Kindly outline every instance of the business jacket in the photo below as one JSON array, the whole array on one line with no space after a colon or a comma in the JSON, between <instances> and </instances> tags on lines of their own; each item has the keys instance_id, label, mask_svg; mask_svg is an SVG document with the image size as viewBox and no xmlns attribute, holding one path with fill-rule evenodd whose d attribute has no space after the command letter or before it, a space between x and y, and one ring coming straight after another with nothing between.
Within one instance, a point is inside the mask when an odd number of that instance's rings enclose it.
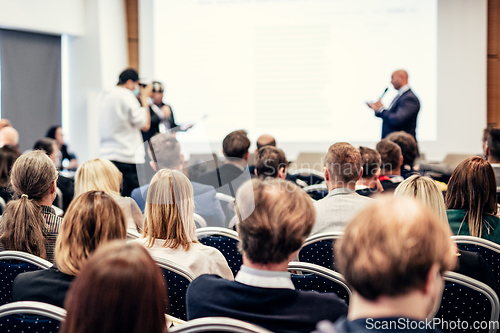
<instances>
[{"instance_id":1,"label":"business jacket","mask_svg":"<svg viewBox=\"0 0 500 333\"><path fill-rule=\"evenodd\" d=\"M232 164L227 163L222 165L217 169L203 174L196 180L200 183L213 186L216 190L218 192L226 194L230 196L235 197L237 191L240 186L245 182L255 176L250 174L248 167L243 170L236 166Z\"/></svg>"},{"instance_id":2,"label":"business jacket","mask_svg":"<svg viewBox=\"0 0 500 333\"><path fill-rule=\"evenodd\" d=\"M382 138L385 138L389 134L396 131L404 131L410 134L416 139L416 132L417 118L420 107L420 103L418 99L411 89L409 89L400 96L395 98L391 107L380 112L376 112L375 115L383 119L382 130Z\"/></svg>"},{"instance_id":3,"label":"business jacket","mask_svg":"<svg viewBox=\"0 0 500 333\"><path fill-rule=\"evenodd\" d=\"M316 210L316 220L311 235L320 233L331 232L343 232L345 227L352 217L362 208L366 205L372 202L373 199L358 194L353 190L346 188L339 188L331 190L326 197L314 203Z\"/></svg>"}]
</instances>

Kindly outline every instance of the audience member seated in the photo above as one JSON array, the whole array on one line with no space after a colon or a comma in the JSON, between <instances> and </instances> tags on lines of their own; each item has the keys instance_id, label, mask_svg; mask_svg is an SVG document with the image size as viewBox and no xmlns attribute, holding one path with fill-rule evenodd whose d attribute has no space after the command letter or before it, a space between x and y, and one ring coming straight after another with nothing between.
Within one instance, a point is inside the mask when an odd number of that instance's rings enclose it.
<instances>
[{"instance_id":1,"label":"audience member seated","mask_svg":"<svg viewBox=\"0 0 500 333\"><path fill-rule=\"evenodd\" d=\"M74 281L68 293L65 303L67 314L59 332L64 333L81 333L85 332L100 333L162 333L166 332L165 314L167 306L167 295L163 277L158 267L144 248L136 244L126 244L117 241L101 246L90 258L81 273Z\"/></svg>"},{"instance_id":2,"label":"audience member seated","mask_svg":"<svg viewBox=\"0 0 500 333\"><path fill-rule=\"evenodd\" d=\"M89 255L100 245L115 239L126 239L126 225L125 218L120 208L109 194L99 191L90 191L76 197L70 206L62 224L56 247L55 265L49 269L23 273L19 274L14 281L13 288L13 301L39 301L63 307L65 296L72 281L80 272L87 260Z\"/></svg>"},{"instance_id":3,"label":"audience member seated","mask_svg":"<svg viewBox=\"0 0 500 333\"><path fill-rule=\"evenodd\" d=\"M375 194L383 192L383 188L381 184L379 179L380 175L381 159L380 154L376 150L361 146L360 145L359 150L361 157L361 162L363 170L362 176L356 183L356 192L361 195L370 197Z\"/></svg>"},{"instance_id":4,"label":"audience member seated","mask_svg":"<svg viewBox=\"0 0 500 333\"><path fill-rule=\"evenodd\" d=\"M403 161L403 157L401 152L401 148L395 143L387 139L383 139L376 145L376 149L380 154L382 163L381 170L380 182L385 192L392 193L396 188L404 179L401 175L401 168Z\"/></svg>"},{"instance_id":5,"label":"audience member seated","mask_svg":"<svg viewBox=\"0 0 500 333\"><path fill-rule=\"evenodd\" d=\"M230 133L223 139L223 153L226 159L225 163L216 169L203 174L198 178L198 182L213 186L217 191L234 197L239 187L246 181L252 177L249 172L247 164L249 153L250 142L245 131L243 130L238 130Z\"/></svg>"},{"instance_id":6,"label":"audience member seated","mask_svg":"<svg viewBox=\"0 0 500 333\"><path fill-rule=\"evenodd\" d=\"M53 163L43 151L33 151L20 156L14 163L11 172L11 183L14 193L15 200L11 200L7 205L1 220L0 250L11 250L27 252L54 263L54 250L59 229L62 223L62 219L56 215L51 206L56 196L56 186L58 175L57 171Z\"/></svg>"},{"instance_id":7,"label":"audience member seated","mask_svg":"<svg viewBox=\"0 0 500 333\"><path fill-rule=\"evenodd\" d=\"M255 175L260 178L263 179L270 177L271 178L275 178L286 179L288 162L283 151L282 150L272 146L265 146L260 148L256 155Z\"/></svg>"},{"instance_id":8,"label":"audience member seated","mask_svg":"<svg viewBox=\"0 0 500 333\"><path fill-rule=\"evenodd\" d=\"M403 157L403 162L401 166L401 176L405 179L413 175L418 174L418 171L415 170L415 162L419 155L418 146L416 141L414 137L406 132L402 131L393 132L386 137L386 139L390 140L397 144L401 149Z\"/></svg>"},{"instance_id":9,"label":"audience member seated","mask_svg":"<svg viewBox=\"0 0 500 333\"><path fill-rule=\"evenodd\" d=\"M500 193L500 129L491 129L488 136L486 143L484 147L484 153L487 160L493 168L495 174L497 187L496 193Z\"/></svg>"},{"instance_id":10,"label":"audience member seated","mask_svg":"<svg viewBox=\"0 0 500 333\"><path fill-rule=\"evenodd\" d=\"M275 147L277 146L276 141L274 137L268 134L264 134L260 136L259 137L256 142L256 148L254 153L256 157L257 157L259 150L263 147L268 146ZM249 165L249 170L252 175L255 174L255 165Z\"/></svg>"},{"instance_id":11,"label":"audience member seated","mask_svg":"<svg viewBox=\"0 0 500 333\"><path fill-rule=\"evenodd\" d=\"M448 219L446 213L446 207L442 193L434 180L428 177L424 177L419 175L413 175L401 183L396 189L394 193L394 197L407 197L414 198L428 208L437 213L443 223L449 228ZM467 275L488 285L500 296L500 290L491 269L482 256L474 252L458 250L458 256L459 262L454 271L461 274ZM450 235L452 234L450 228Z\"/></svg>"},{"instance_id":12,"label":"audience member seated","mask_svg":"<svg viewBox=\"0 0 500 333\"><path fill-rule=\"evenodd\" d=\"M59 152L57 159L57 166L60 170L65 169L76 169L78 166L78 162L75 155L69 152L68 153L67 145L65 144L62 130L62 126L51 126L47 132L46 137L48 138L55 139ZM67 162L63 161L67 160Z\"/></svg>"},{"instance_id":13,"label":"audience member seated","mask_svg":"<svg viewBox=\"0 0 500 333\"><path fill-rule=\"evenodd\" d=\"M57 187L61 190L62 193L63 207L58 207L64 210L68 208L70 203L74 196L74 179L59 175L57 183ZM59 149L55 140L48 138L42 138L36 142L33 148L35 150L43 150L49 157L57 168L57 161L59 153Z\"/></svg>"},{"instance_id":14,"label":"audience member seated","mask_svg":"<svg viewBox=\"0 0 500 333\"><path fill-rule=\"evenodd\" d=\"M318 323L317 332L323 333L372 332L441 332L440 330L426 327L425 320L435 307L439 305L444 287L443 273L456 265L456 248L451 241L449 229L435 213L412 199L406 198L383 198L375 201L356 215L346 228L344 235L335 245L335 255L340 271L354 291L351 297L348 316L339 320L334 324L327 322ZM386 327L390 325L393 330Z\"/></svg>"},{"instance_id":15,"label":"audience member seated","mask_svg":"<svg viewBox=\"0 0 500 333\"><path fill-rule=\"evenodd\" d=\"M496 216L497 211L496 188L496 181L493 169L489 163L480 157L471 157L460 163L456 168L451 176L446 195L446 204L448 220L452 230L455 235L468 235L486 239L494 242L500 244L500 218Z\"/></svg>"},{"instance_id":16,"label":"audience member seated","mask_svg":"<svg viewBox=\"0 0 500 333\"><path fill-rule=\"evenodd\" d=\"M161 169L154 176L149 187L146 205L146 218L144 228L144 238L134 240L147 248L152 256L169 260L192 271L196 277L202 274L217 274L224 278L233 280L233 275L224 256L216 249L199 243L196 234L196 226L194 220L194 210L193 189L189 180L185 175L178 171L166 169Z\"/></svg>"},{"instance_id":17,"label":"audience member seated","mask_svg":"<svg viewBox=\"0 0 500 333\"><path fill-rule=\"evenodd\" d=\"M359 195L355 190L356 183L360 178L362 174L361 156L359 151L349 143L341 142L330 146L327 154L325 158L325 166L324 171L326 184L329 192L327 196L314 204L317 214L315 223L311 234L315 234L329 232L342 232L345 226L355 213L371 201L371 199L367 197Z\"/></svg>"},{"instance_id":18,"label":"audience member seated","mask_svg":"<svg viewBox=\"0 0 500 333\"><path fill-rule=\"evenodd\" d=\"M150 165L153 170L157 171L161 169L168 169L180 171L184 169L185 164L184 156L181 152L181 148L179 143L173 134L165 133L156 135L151 138L148 153L150 156ZM213 186L206 185L192 181L192 185L194 194L195 212L203 217L207 223L207 226L214 226L225 227L225 216L220 202L216 196L216 192ZM145 208L147 195L148 193L149 183L133 190L131 196L136 202L143 213Z\"/></svg>"},{"instance_id":19,"label":"audience member seated","mask_svg":"<svg viewBox=\"0 0 500 333\"><path fill-rule=\"evenodd\" d=\"M0 195L4 200L7 204L12 198L13 193L12 188L10 185L10 173L14 162L22 155L18 148L11 146L7 145L0 148Z\"/></svg>"},{"instance_id":20,"label":"audience member seated","mask_svg":"<svg viewBox=\"0 0 500 333\"><path fill-rule=\"evenodd\" d=\"M238 192L237 199L241 220L237 227L240 239L240 249L243 255L243 264L234 281L228 281L213 275L203 275L193 281L188 288L186 299L188 319L217 316L228 317L245 321L261 326L273 332L310 332L318 321L326 319L334 321L347 313L347 305L336 294L296 290L287 271L288 264L295 256L312 229L315 218L315 211L309 196L296 185L281 179L253 179L242 186Z\"/></svg>"},{"instance_id":21,"label":"audience member seated","mask_svg":"<svg viewBox=\"0 0 500 333\"><path fill-rule=\"evenodd\" d=\"M122 182L122 174L112 162L99 158L88 161L79 166L75 174L75 196L92 190L99 191L103 191L110 195L118 204L121 208L127 221L127 231L134 233L138 236L143 231L144 218L139 208L134 200L129 197L122 197L120 194L120 189Z\"/></svg>"},{"instance_id":22,"label":"audience member seated","mask_svg":"<svg viewBox=\"0 0 500 333\"><path fill-rule=\"evenodd\" d=\"M17 130L10 126L6 126L0 130L0 147L2 147L8 145L16 147L18 147L19 141L19 134Z\"/></svg>"}]
</instances>

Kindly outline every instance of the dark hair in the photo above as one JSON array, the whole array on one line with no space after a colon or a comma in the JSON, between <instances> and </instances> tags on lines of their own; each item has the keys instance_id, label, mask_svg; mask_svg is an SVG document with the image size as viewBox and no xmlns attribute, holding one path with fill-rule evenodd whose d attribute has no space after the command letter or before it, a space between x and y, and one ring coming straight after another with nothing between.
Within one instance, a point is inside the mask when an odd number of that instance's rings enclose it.
<instances>
[{"instance_id":1,"label":"dark hair","mask_svg":"<svg viewBox=\"0 0 500 333\"><path fill-rule=\"evenodd\" d=\"M52 155L54 151L54 145L57 142L53 139L47 137L41 139L37 141L36 142L33 148L33 150L40 150L44 151L47 155Z\"/></svg>"},{"instance_id":2,"label":"dark hair","mask_svg":"<svg viewBox=\"0 0 500 333\"><path fill-rule=\"evenodd\" d=\"M500 161L500 129L492 129L489 133L489 137L487 139L487 143L489 150L490 153L494 160L498 161L499 159Z\"/></svg>"},{"instance_id":3,"label":"dark hair","mask_svg":"<svg viewBox=\"0 0 500 333\"><path fill-rule=\"evenodd\" d=\"M53 163L43 151L33 151L20 156L15 162L11 171L11 182L14 194L19 199L9 201L2 218L2 226L3 232L0 239L6 249L27 252L41 257L46 258L45 238L43 234L43 229L45 226L45 221L41 212L41 208L37 202L44 198L49 192L54 181L57 180L58 174Z\"/></svg>"},{"instance_id":4,"label":"dark hair","mask_svg":"<svg viewBox=\"0 0 500 333\"><path fill-rule=\"evenodd\" d=\"M418 149L416 140L413 136L403 131L397 131L399 132L394 132L390 134L385 138L392 141L398 145L401 149L403 157L403 163L412 167L414 166L416 158L418 157Z\"/></svg>"},{"instance_id":5,"label":"dark hair","mask_svg":"<svg viewBox=\"0 0 500 333\"><path fill-rule=\"evenodd\" d=\"M55 135L58 128L62 128L61 127L60 125L55 125L51 127L50 127L47 132L46 135L47 138L55 139Z\"/></svg>"},{"instance_id":6,"label":"dark hair","mask_svg":"<svg viewBox=\"0 0 500 333\"><path fill-rule=\"evenodd\" d=\"M466 211L466 217L465 222L468 223L470 236L481 237L483 228L483 216L487 214L493 215L497 214L496 180L493 168L491 167L490 163L479 157L471 157L460 163L453 172L448 185L445 201L447 209L462 209Z\"/></svg>"},{"instance_id":7,"label":"dark hair","mask_svg":"<svg viewBox=\"0 0 500 333\"><path fill-rule=\"evenodd\" d=\"M376 145L376 149L379 153L381 157L381 163L382 161L381 170L386 171L398 170L401 166L401 148L395 143L387 139L383 139Z\"/></svg>"},{"instance_id":8,"label":"dark hair","mask_svg":"<svg viewBox=\"0 0 500 333\"><path fill-rule=\"evenodd\" d=\"M132 68L129 68L125 70L119 75L119 80L118 84L121 85L125 84L128 80L131 80L135 82L139 81L139 76L136 70Z\"/></svg>"},{"instance_id":9,"label":"dark hair","mask_svg":"<svg viewBox=\"0 0 500 333\"><path fill-rule=\"evenodd\" d=\"M10 182L10 172L14 163L22 154L20 150L16 147L8 145L6 145L0 148L0 187L8 187Z\"/></svg>"},{"instance_id":10,"label":"dark hair","mask_svg":"<svg viewBox=\"0 0 500 333\"><path fill-rule=\"evenodd\" d=\"M361 162L363 169L363 173L362 178L370 178L374 176L381 167L381 159L380 155L376 150L362 146L360 146L359 149L361 156Z\"/></svg>"},{"instance_id":11,"label":"dark hair","mask_svg":"<svg viewBox=\"0 0 500 333\"><path fill-rule=\"evenodd\" d=\"M157 81L153 81L152 84L152 92L156 92L163 93L164 91L164 86L161 82Z\"/></svg>"},{"instance_id":12,"label":"dark hair","mask_svg":"<svg viewBox=\"0 0 500 333\"><path fill-rule=\"evenodd\" d=\"M139 333L143 332L162 333L166 331L165 314L167 307L167 298L165 281L159 268L145 249L140 244L113 241L98 248L83 268L81 274L76 277L69 290L64 304L67 314L61 328L61 333Z\"/></svg>"},{"instance_id":13,"label":"dark hair","mask_svg":"<svg viewBox=\"0 0 500 333\"><path fill-rule=\"evenodd\" d=\"M347 183L352 182L356 182L359 178L361 171L361 156L359 150L347 142L339 142L331 145L325 158L325 165L329 172L333 182L342 182Z\"/></svg>"},{"instance_id":14,"label":"dark hair","mask_svg":"<svg viewBox=\"0 0 500 333\"><path fill-rule=\"evenodd\" d=\"M149 141L148 153L150 154L151 160L156 163L158 169L165 168L169 169L174 168L174 169L180 166L182 162L181 155L181 148L179 143L174 135L170 133L160 133L153 136Z\"/></svg>"},{"instance_id":15,"label":"dark hair","mask_svg":"<svg viewBox=\"0 0 500 333\"><path fill-rule=\"evenodd\" d=\"M223 143L223 150L226 156L229 160L234 159L241 159L247 153L251 143L247 136L246 132L243 130L238 130L230 133L224 138Z\"/></svg>"},{"instance_id":16,"label":"dark hair","mask_svg":"<svg viewBox=\"0 0 500 333\"><path fill-rule=\"evenodd\" d=\"M276 178L281 168L287 168L288 162L283 151L282 150L272 146L265 146L260 148L257 154L256 158L255 169L257 173L257 176L265 178L268 177Z\"/></svg>"}]
</instances>

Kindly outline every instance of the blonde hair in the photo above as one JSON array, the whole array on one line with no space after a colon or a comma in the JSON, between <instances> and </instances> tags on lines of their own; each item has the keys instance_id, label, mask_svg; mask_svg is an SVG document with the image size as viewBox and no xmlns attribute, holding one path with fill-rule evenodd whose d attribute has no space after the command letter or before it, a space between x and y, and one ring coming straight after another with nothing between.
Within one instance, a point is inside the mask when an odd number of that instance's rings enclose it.
<instances>
[{"instance_id":1,"label":"blonde hair","mask_svg":"<svg viewBox=\"0 0 500 333\"><path fill-rule=\"evenodd\" d=\"M399 184L394 193L394 197L408 197L415 198L425 206L436 212L443 222L448 226L448 221L446 212L446 208L443 195L436 183L431 178L418 175L413 175Z\"/></svg>"},{"instance_id":2,"label":"blonde hair","mask_svg":"<svg viewBox=\"0 0 500 333\"><path fill-rule=\"evenodd\" d=\"M438 264L441 273L455 268L457 260L456 251L456 246L451 240L451 230L438 218L437 214L414 199L408 198L388 198L378 199L360 211L346 227L343 237L335 244L335 254L337 266L346 279L350 286L364 298L370 300L375 300L382 295L391 296L404 295L414 290L419 290L425 287L428 274L434 264Z\"/></svg>"},{"instance_id":3,"label":"blonde hair","mask_svg":"<svg viewBox=\"0 0 500 333\"><path fill-rule=\"evenodd\" d=\"M114 164L108 160L100 158L88 161L79 166L75 174L75 197L81 194L92 190L103 191L107 193L116 199L116 198L120 197L120 189L122 182L122 174Z\"/></svg>"},{"instance_id":4,"label":"blonde hair","mask_svg":"<svg viewBox=\"0 0 500 333\"><path fill-rule=\"evenodd\" d=\"M42 200L49 192L54 182L58 177L58 173L53 163L47 155L42 151L33 151L20 156L15 162L12 167L11 174L11 182L14 194L19 199L10 201L7 205L2 218L2 232L0 241L7 250L13 250L27 252L41 257L47 259L46 255L45 238L43 233L46 223L41 211L38 201Z\"/></svg>"},{"instance_id":5,"label":"blonde hair","mask_svg":"<svg viewBox=\"0 0 500 333\"><path fill-rule=\"evenodd\" d=\"M57 239L55 253L55 259L58 269L62 272L69 275L77 275L89 256L99 245L115 239L126 239L126 222L125 217L120 207L111 196L101 191L90 191L80 195L73 200L68 208Z\"/></svg>"},{"instance_id":6,"label":"blonde hair","mask_svg":"<svg viewBox=\"0 0 500 333\"><path fill-rule=\"evenodd\" d=\"M194 206L193 189L191 183L185 175L178 171L163 169L156 173L151 182L146 201L144 235L150 237L148 247L152 246L155 239L165 239L164 247L175 248L181 247L187 251L190 247L190 242L197 242L196 233L196 226L194 220Z\"/></svg>"}]
</instances>

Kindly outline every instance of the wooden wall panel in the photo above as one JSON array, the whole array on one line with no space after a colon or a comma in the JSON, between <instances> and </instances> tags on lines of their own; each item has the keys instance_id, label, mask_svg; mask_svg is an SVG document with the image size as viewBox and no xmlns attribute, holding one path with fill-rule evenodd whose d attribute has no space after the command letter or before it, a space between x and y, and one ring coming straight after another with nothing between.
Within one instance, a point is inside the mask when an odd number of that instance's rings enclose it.
<instances>
[{"instance_id":1,"label":"wooden wall panel","mask_svg":"<svg viewBox=\"0 0 500 333\"><path fill-rule=\"evenodd\" d=\"M138 18L138 0L124 0L126 5L127 25L128 48L129 54L129 67L137 69L140 74L139 63L139 33L138 29L139 25Z\"/></svg>"},{"instance_id":2,"label":"wooden wall panel","mask_svg":"<svg viewBox=\"0 0 500 333\"><path fill-rule=\"evenodd\" d=\"M487 119L488 125L495 127L500 127L500 0L488 0L488 38L487 47L488 51L487 72Z\"/></svg>"}]
</instances>

